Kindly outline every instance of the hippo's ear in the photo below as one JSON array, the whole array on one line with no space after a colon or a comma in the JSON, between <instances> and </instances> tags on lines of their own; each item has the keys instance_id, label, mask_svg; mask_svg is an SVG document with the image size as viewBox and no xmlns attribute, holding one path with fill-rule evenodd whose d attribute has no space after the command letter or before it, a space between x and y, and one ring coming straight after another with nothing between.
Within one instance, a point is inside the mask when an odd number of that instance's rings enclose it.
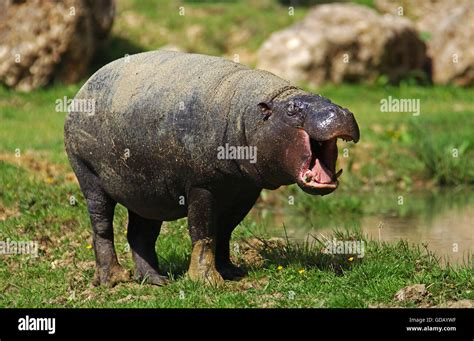
<instances>
[{"instance_id":1,"label":"hippo's ear","mask_svg":"<svg viewBox=\"0 0 474 341\"><path fill-rule=\"evenodd\" d=\"M269 117L273 114L271 104L268 102L262 102L257 105L261 113L264 117L263 116L263 120L268 120Z\"/></svg>"}]
</instances>

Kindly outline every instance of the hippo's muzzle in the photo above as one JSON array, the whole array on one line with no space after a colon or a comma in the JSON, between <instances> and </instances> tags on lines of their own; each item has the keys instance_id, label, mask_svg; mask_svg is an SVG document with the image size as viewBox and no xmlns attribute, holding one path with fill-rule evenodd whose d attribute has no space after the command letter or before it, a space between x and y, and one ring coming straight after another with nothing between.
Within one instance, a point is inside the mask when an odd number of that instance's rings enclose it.
<instances>
[{"instance_id":1,"label":"hippo's muzzle","mask_svg":"<svg viewBox=\"0 0 474 341\"><path fill-rule=\"evenodd\" d=\"M325 195L330 193L336 189L338 185L338 178L342 173L342 169L336 172L336 163L338 154L337 143L337 139L341 138L346 141L352 141L357 143L360 135L358 126L352 113L348 110L331 103L329 105L318 110L312 110L305 119L305 123L303 127L305 133L304 135L307 157L300 169L297 181L298 185L307 193L317 195Z\"/></svg>"}]
</instances>

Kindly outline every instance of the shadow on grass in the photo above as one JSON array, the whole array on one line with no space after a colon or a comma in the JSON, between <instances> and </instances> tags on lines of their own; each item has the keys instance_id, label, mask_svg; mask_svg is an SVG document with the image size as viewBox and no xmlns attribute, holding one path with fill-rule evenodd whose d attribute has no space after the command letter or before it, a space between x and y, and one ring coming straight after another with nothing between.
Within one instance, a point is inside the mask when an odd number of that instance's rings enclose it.
<instances>
[{"instance_id":1,"label":"shadow on grass","mask_svg":"<svg viewBox=\"0 0 474 341\"><path fill-rule=\"evenodd\" d=\"M264 269L276 268L280 266L285 267L294 266L305 269L317 268L323 271L329 271L339 275L343 275L344 271L348 271L356 264L361 262L363 258L358 258L357 251L353 248L354 253L333 249L333 252L327 248L329 244L335 241L348 242L355 242L366 241L357 231L334 231L333 236L334 239L323 240L314 236L301 243L295 243L288 240L273 238L267 239L254 235L253 237L244 239L238 242L239 250L234 250L233 262L247 272ZM159 262L161 272L166 274L172 278L176 279L185 275L188 269L190 260L190 253L174 250L165 255L159 253Z\"/></svg>"},{"instance_id":2,"label":"shadow on grass","mask_svg":"<svg viewBox=\"0 0 474 341\"><path fill-rule=\"evenodd\" d=\"M187 273L189 265L190 259L190 255L188 254L185 255L173 253L171 256L165 258L165 257L158 255L159 264L161 273L166 275L173 279L179 278L183 276Z\"/></svg>"},{"instance_id":3,"label":"shadow on grass","mask_svg":"<svg viewBox=\"0 0 474 341\"><path fill-rule=\"evenodd\" d=\"M323 271L330 271L341 276L346 271L351 269L353 265L361 262L356 253L347 252L347 250L340 250L336 249L333 243L334 241L343 242L356 242L365 241L358 233L334 231L334 240L323 240L313 236L302 243L293 243L288 240L274 239L266 240L255 236L251 242L244 241L245 247L241 260L244 265L245 270L249 270L259 268L269 268L295 266L307 269L310 268L317 268ZM333 251L329 250L329 245L333 245ZM255 257L247 257L250 252Z\"/></svg>"},{"instance_id":4,"label":"shadow on grass","mask_svg":"<svg viewBox=\"0 0 474 341\"><path fill-rule=\"evenodd\" d=\"M134 43L127 39L123 38L119 36L112 36L104 42L98 49L89 67L89 71L90 75L91 75L103 66L115 60L123 57L127 55L131 55L147 51L144 48Z\"/></svg>"},{"instance_id":5,"label":"shadow on grass","mask_svg":"<svg viewBox=\"0 0 474 341\"><path fill-rule=\"evenodd\" d=\"M237 265L247 272L254 270L267 269L271 268L295 266L306 269L317 268L323 271L328 271L333 272L338 275L343 275L344 271L350 270L354 264L361 263L361 259L355 254L332 254L323 252L325 247L320 240L307 241L301 244L276 242L272 239L268 240L256 237L258 244L257 246L254 240L250 241L245 240L240 243L242 250L237 257ZM173 279L177 279L184 276L188 270L190 259L190 254L182 254L174 252L165 257L159 254L160 272L168 276Z\"/></svg>"}]
</instances>

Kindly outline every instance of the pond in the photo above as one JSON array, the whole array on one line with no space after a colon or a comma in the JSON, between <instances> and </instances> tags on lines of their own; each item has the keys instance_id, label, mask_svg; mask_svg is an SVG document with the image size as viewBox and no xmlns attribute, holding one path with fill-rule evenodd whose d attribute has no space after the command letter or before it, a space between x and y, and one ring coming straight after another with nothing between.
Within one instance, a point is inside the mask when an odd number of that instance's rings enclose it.
<instances>
[{"instance_id":1,"label":"pond","mask_svg":"<svg viewBox=\"0 0 474 341\"><path fill-rule=\"evenodd\" d=\"M343 209L339 212L317 212L320 205L316 204L311 209L287 205L270 205L260 202L252 211L250 216L268 232L273 236L285 237L285 232L290 240L297 242L303 241L312 236L321 237L330 237L334 230L355 229L359 230L370 239L386 242L395 242L403 239L412 244L425 245L439 257L444 265L446 262L462 264L470 255L474 254L474 192L472 188L463 187L455 189L413 193L400 198L397 194L389 195L383 192L366 194L361 201L363 205L363 210L355 214ZM331 195L316 200L323 200L331 206ZM298 196L295 200L303 199ZM281 206L277 208L270 207Z\"/></svg>"}]
</instances>

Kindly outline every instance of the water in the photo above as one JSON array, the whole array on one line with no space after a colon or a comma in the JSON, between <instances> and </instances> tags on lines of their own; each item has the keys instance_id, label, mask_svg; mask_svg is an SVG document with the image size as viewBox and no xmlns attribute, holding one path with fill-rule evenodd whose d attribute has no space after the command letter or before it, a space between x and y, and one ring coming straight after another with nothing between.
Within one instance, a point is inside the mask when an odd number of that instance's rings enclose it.
<instances>
[{"instance_id":1,"label":"water","mask_svg":"<svg viewBox=\"0 0 474 341\"><path fill-rule=\"evenodd\" d=\"M285 237L284 225L289 239L297 242L304 240L310 236L331 236L334 229L356 228L372 239L387 242L395 242L402 239L414 244L424 244L445 262L456 263L462 263L467 259L469 254L474 254L474 190L464 188L462 189L419 193L406 195L404 205L399 205L399 197L387 198L386 193L370 194L370 200L364 207L364 214L349 215L341 214L329 214L313 212L307 213L299 208L291 207L270 208L264 203L259 204L251 213L252 217L274 236ZM330 195L321 200L332 200Z\"/></svg>"}]
</instances>

